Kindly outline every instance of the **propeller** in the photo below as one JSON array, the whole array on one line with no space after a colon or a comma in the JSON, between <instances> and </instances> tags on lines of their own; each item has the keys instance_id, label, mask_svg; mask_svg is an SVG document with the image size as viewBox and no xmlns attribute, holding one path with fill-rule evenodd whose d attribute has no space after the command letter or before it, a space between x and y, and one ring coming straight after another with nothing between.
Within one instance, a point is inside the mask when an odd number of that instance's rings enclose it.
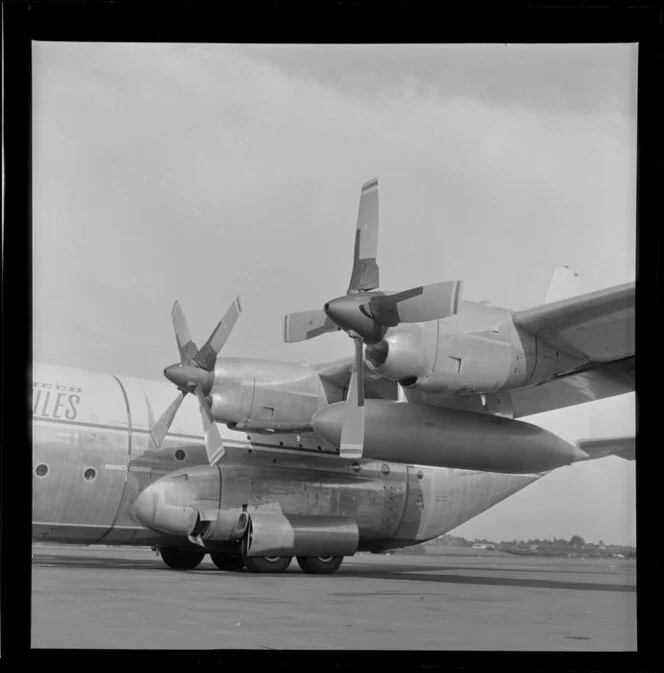
<instances>
[{"instance_id":1,"label":"propeller","mask_svg":"<svg viewBox=\"0 0 664 673\"><path fill-rule=\"evenodd\" d=\"M353 267L346 295L328 301L321 310L305 311L286 315L284 321L284 340L289 343L310 339L325 333L344 330L355 341L355 356L348 397L340 450L341 457L356 458L362 455L364 432L363 369L364 345L374 346L381 343L388 328L404 323L414 323L443 319L458 312L463 281L450 281L416 287L402 292L390 293L379 291L379 268L376 261L379 229L378 180L374 179L362 185L356 229Z\"/></svg>"},{"instance_id":2,"label":"propeller","mask_svg":"<svg viewBox=\"0 0 664 673\"><path fill-rule=\"evenodd\" d=\"M210 465L214 465L224 454L223 442L206 397L211 391L214 381L214 368L219 353L228 339L241 311L239 296L230 306L201 349L194 344L183 310L177 300L172 311L172 319L177 345L180 355L180 363L169 366L164 371L164 376L178 387L178 395L155 423L150 419L150 433L154 445L159 448L167 434L181 404L187 394L194 393L198 400L205 436L206 451Z\"/></svg>"},{"instance_id":3,"label":"propeller","mask_svg":"<svg viewBox=\"0 0 664 673\"><path fill-rule=\"evenodd\" d=\"M362 458L364 434L364 394L363 369L363 344L360 336L353 337L355 348L355 355L353 369L349 384L340 444L340 456L349 459L357 459Z\"/></svg>"}]
</instances>

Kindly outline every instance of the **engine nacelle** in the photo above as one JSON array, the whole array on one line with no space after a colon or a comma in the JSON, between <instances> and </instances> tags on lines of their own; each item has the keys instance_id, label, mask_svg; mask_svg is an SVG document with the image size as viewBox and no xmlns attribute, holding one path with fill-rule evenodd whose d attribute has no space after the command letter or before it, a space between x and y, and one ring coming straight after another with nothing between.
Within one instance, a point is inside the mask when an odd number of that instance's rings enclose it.
<instances>
[{"instance_id":1,"label":"engine nacelle","mask_svg":"<svg viewBox=\"0 0 664 673\"><path fill-rule=\"evenodd\" d=\"M215 368L215 380L209 395L212 413L216 420L233 428L258 432L302 432L311 430L311 419L318 409L328 403L321 380L314 368L302 364L232 358L220 358Z\"/></svg>"},{"instance_id":2,"label":"engine nacelle","mask_svg":"<svg viewBox=\"0 0 664 673\"><path fill-rule=\"evenodd\" d=\"M400 382L404 385L412 385L418 379L425 378L434 368L435 363L438 332L438 322L433 322L412 324L403 324L390 330L382 340L374 345L367 346L365 350L365 358L370 368L385 378Z\"/></svg>"},{"instance_id":3,"label":"engine nacelle","mask_svg":"<svg viewBox=\"0 0 664 673\"><path fill-rule=\"evenodd\" d=\"M488 394L538 384L585 364L584 360L562 352L514 325L509 310L464 301L464 312L444 320L408 325L400 325L390 330L382 341L366 348L365 354L369 368L386 378L398 381L405 387L433 393L466 394Z\"/></svg>"}]
</instances>

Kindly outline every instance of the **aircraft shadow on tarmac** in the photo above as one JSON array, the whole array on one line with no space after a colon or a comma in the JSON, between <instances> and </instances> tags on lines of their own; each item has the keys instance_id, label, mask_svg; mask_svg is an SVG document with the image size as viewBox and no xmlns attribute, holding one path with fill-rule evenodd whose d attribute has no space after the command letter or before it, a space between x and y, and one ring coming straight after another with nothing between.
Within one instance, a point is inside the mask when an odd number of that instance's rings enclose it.
<instances>
[{"instance_id":1,"label":"aircraft shadow on tarmac","mask_svg":"<svg viewBox=\"0 0 664 673\"><path fill-rule=\"evenodd\" d=\"M435 566L427 566L427 570L440 572L422 572L422 566L414 565L387 565L378 564L359 568L350 566L342 567L337 574L328 578L364 578L437 583L442 584L461 584L531 588L564 589L586 591L635 592L637 587L633 584L603 583L530 578L475 576L460 574L450 574L450 571L490 571L490 568L439 565ZM212 566L203 566L191 571L179 571L166 569L159 559L113 559L97 557L61 556L40 555L33 560L33 565L39 567L70 567L112 570L133 570L220 575L228 577L249 574L246 570L233 573L221 571ZM295 578L313 578L300 571L294 563L285 575L252 575L257 579L278 578L282 581L291 581ZM508 572L548 572L544 570L519 569L512 568ZM553 574L560 572L556 569L547 571ZM507 570L502 568L496 570L501 573Z\"/></svg>"}]
</instances>

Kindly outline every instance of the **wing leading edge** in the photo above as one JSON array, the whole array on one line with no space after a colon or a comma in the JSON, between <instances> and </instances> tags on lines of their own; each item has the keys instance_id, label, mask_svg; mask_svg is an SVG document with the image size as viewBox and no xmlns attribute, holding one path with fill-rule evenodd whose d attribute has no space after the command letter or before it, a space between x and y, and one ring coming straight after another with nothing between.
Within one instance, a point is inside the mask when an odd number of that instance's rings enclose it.
<instances>
[{"instance_id":1,"label":"wing leading edge","mask_svg":"<svg viewBox=\"0 0 664 673\"><path fill-rule=\"evenodd\" d=\"M570 354L582 357L592 363L605 363L623 359L634 355L635 327L635 283L631 282L617 286L514 313L513 317L514 323L552 346Z\"/></svg>"},{"instance_id":2,"label":"wing leading edge","mask_svg":"<svg viewBox=\"0 0 664 673\"><path fill-rule=\"evenodd\" d=\"M515 418L572 406L635 391L635 282L629 283L513 313L514 324L553 347L586 360L588 364L580 369L537 386L512 391L510 397Z\"/></svg>"},{"instance_id":3,"label":"wing leading edge","mask_svg":"<svg viewBox=\"0 0 664 673\"><path fill-rule=\"evenodd\" d=\"M453 406L471 411L489 410L495 407L505 408L508 415L518 418L594 401L635 391L635 361L634 350L635 282L629 283L513 313L514 323L555 348L582 358L588 363L582 368L539 385L485 396L483 403L477 395L459 396L445 400L439 399L423 402L440 406ZM321 378L342 390L347 386L352 366L352 358L318 367ZM365 387L368 397L382 397L388 399L399 399L399 387L396 383L382 379L366 368L365 373Z\"/></svg>"}]
</instances>

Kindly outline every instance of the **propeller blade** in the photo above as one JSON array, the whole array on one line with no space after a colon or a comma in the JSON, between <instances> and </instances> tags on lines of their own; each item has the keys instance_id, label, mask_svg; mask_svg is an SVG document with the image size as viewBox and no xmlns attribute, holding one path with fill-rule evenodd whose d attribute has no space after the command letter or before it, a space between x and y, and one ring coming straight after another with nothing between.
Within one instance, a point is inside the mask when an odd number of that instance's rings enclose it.
<instances>
[{"instance_id":1,"label":"propeller blade","mask_svg":"<svg viewBox=\"0 0 664 673\"><path fill-rule=\"evenodd\" d=\"M144 395L146 403L147 410L148 424L150 430L155 424L154 416L152 408L146 393L144 391Z\"/></svg>"},{"instance_id":2,"label":"propeller blade","mask_svg":"<svg viewBox=\"0 0 664 673\"><path fill-rule=\"evenodd\" d=\"M225 452L223 442L217 426L210 409L206 401L205 396L199 385L195 386L195 393L198 399L205 435L206 452L210 466L215 464L223 457Z\"/></svg>"},{"instance_id":3,"label":"propeller blade","mask_svg":"<svg viewBox=\"0 0 664 673\"><path fill-rule=\"evenodd\" d=\"M213 371L218 354L223 347L236 323L241 311L240 298L238 296L228 309L204 345L195 356L195 362L201 367L207 371Z\"/></svg>"},{"instance_id":4,"label":"propeller blade","mask_svg":"<svg viewBox=\"0 0 664 673\"><path fill-rule=\"evenodd\" d=\"M358 214L354 254L354 260L348 294L359 290L373 290L379 286L379 268L376 262L378 241L379 213L378 188L378 180L374 179L362 185Z\"/></svg>"},{"instance_id":5,"label":"propeller blade","mask_svg":"<svg viewBox=\"0 0 664 673\"><path fill-rule=\"evenodd\" d=\"M150 425L150 433L152 440L157 448L160 448L163 441L183 400L187 393L185 391L181 391L175 399L169 406L156 423ZM149 416L149 420L151 420L152 413L148 402Z\"/></svg>"},{"instance_id":6,"label":"propeller blade","mask_svg":"<svg viewBox=\"0 0 664 673\"><path fill-rule=\"evenodd\" d=\"M313 338L322 334L339 330L339 327L321 310L313 310L290 314L285 316L284 323L284 341L287 343L302 341Z\"/></svg>"},{"instance_id":7,"label":"propeller blade","mask_svg":"<svg viewBox=\"0 0 664 673\"><path fill-rule=\"evenodd\" d=\"M375 320L381 325L387 327L395 326L402 322L406 323L423 322L446 318L458 312L463 281L447 281L439 283L418 287L391 295L375 296L370 299L369 304L370 311Z\"/></svg>"},{"instance_id":8,"label":"propeller blade","mask_svg":"<svg viewBox=\"0 0 664 673\"><path fill-rule=\"evenodd\" d=\"M196 355L198 351L196 344L192 340L190 331L183 311L178 301L176 301L172 310L172 320L174 328L178 349L180 353L181 363L190 362Z\"/></svg>"},{"instance_id":9,"label":"propeller blade","mask_svg":"<svg viewBox=\"0 0 664 673\"><path fill-rule=\"evenodd\" d=\"M360 338L354 338L355 344L355 356L354 369L349 383L348 394L341 437L339 454L341 458L352 459L358 459L362 457L363 449L365 417L364 416L363 345Z\"/></svg>"}]
</instances>

